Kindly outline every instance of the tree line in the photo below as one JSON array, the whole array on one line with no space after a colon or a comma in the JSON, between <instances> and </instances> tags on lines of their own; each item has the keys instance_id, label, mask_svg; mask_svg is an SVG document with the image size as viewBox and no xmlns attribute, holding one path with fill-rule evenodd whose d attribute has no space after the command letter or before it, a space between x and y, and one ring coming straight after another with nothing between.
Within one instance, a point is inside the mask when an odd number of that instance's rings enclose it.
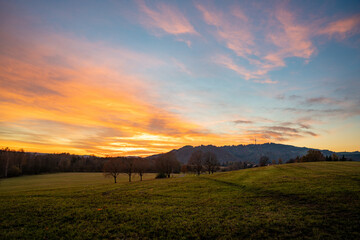
<instances>
[{"instance_id":1,"label":"tree line","mask_svg":"<svg viewBox=\"0 0 360 240\"><path fill-rule=\"evenodd\" d=\"M73 155L68 153L50 154L30 153L23 150L17 151L6 148L0 149L0 177L2 178L45 173L66 172L104 172L104 175L113 177L115 182L118 175L122 173L128 175L130 182L134 174L138 174L141 181L144 173L158 173L156 178L169 178L171 174L183 172L184 174L190 172L199 175L205 172L211 174L217 171L228 171L267 165L274 164L283 164L281 158L277 161L273 160L271 162L267 156L262 156L259 160L258 165L252 163L242 162L225 162L221 166L215 153L211 152L204 152L200 150L194 151L191 155L186 164L181 165L176 156L175 150L173 151L150 158L132 157L108 157L86 156ZM341 158L334 154L330 156L324 156L319 150L309 150L305 156L294 158L285 163L302 162L327 161L346 161L351 160L342 156Z\"/></svg>"},{"instance_id":2,"label":"tree line","mask_svg":"<svg viewBox=\"0 0 360 240\"><path fill-rule=\"evenodd\" d=\"M308 150L307 154L303 156L302 157L298 156L295 158L290 159L285 163L292 163L309 162L330 161L352 161L352 159L347 158L346 159L344 155L340 158L337 154L333 153L332 155L324 156L321 151L317 150L312 149ZM261 156L259 160L259 166L264 166L277 164L281 164L283 163L282 159L279 158L278 162L276 164L276 160L272 160L271 163L267 156Z\"/></svg>"},{"instance_id":3,"label":"tree line","mask_svg":"<svg viewBox=\"0 0 360 240\"><path fill-rule=\"evenodd\" d=\"M344 155L341 157L334 153L332 155L324 156L319 150L315 150L311 149L312 150L308 150L307 154L301 157L297 156L295 159L291 159L286 162L287 163L309 162L328 161L352 161L352 159L346 158Z\"/></svg>"},{"instance_id":4,"label":"tree line","mask_svg":"<svg viewBox=\"0 0 360 240\"><path fill-rule=\"evenodd\" d=\"M84 156L72 155L68 153L51 154L47 154L24 152L24 150L15 151L8 148L0 149L0 177L13 177L23 175L29 175L45 173L68 172L102 172L105 160L106 159L94 156Z\"/></svg>"},{"instance_id":5,"label":"tree line","mask_svg":"<svg viewBox=\"0 0 360 240\"><path fill-rule=\"evenodd\" d=\"M68 172L104 172L104 175L113 177L115 182L118 175L122 173L128 175L130 182L134 174L138 174L141 181L144 173L158 173L157 178L170 178L172 173L189 172L193 172L197 174L204 172L213 173L219 170L219 161L214 153L208 152L197 151L192 154L187 164L183 165L179 162L174 151L159 155L153 158L129 157L108 157L86 156L73 155L68 153L50 154L32 153L21 150L17 151L6 148L0 149L0 177L4 178L25 175L29 175L45 173Z\"/></svg>"},{"instance_id":6,"label":"tree line","mask_svg":"<svg viewBox=\"0 0 360 240\"><path fill-rule=\"evenodd\" d=\"M125 173L129 175L129 180L131 180L131 175L135 173L139 174L141 179L145 172L158 172L170 177L170 173L179 173L181 168L180 163L178 162L174 153L163 154L155 159L151 159L136 157L108 157L86 156L73 155L68 153L50 154L34 153L26 152L22 150L17 151L7 148L0 149L0 178L14 177L24 175L30 175L46 173L67 172L103 172L108 170L112 166L115 168L119 168L119 173Z\"/></svg>"}]
</instances>

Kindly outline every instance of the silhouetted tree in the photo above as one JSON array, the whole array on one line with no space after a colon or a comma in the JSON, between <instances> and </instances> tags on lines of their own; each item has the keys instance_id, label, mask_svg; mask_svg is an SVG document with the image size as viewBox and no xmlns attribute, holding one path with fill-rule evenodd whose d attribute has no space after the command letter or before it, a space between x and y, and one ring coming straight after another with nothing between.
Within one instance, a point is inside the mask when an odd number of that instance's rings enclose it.
<instances>
[{"instance_id":1,"label":"silhouetted tree","mask_svg":"<svg viewBox=\"0 0 360 240\"><path fill-rule=\"evenodd\" d=\"M135 158L133 157L123 157L122 160L122 172L127 174L129 178L129 182L131 182L132 173L134 173L135 169Z\"/></svg>"},{"instance_id":2,"label":"silhouetted tree","mask_svg":"<svg viewBox=\"0 0 360 240\"><path fill-rule=\"evenodd\" d=\"M204 157L204 164L206 171L210 174L215 172L219 166L220 165L218 159L217 161L217 156L212 152L206 152L203 157Z\"/></svg>"},{"instance_id":3,"label":"silhouetted tree","mask_svg":"<svg viewBox=\"0 0 360 240\"><path fill-rule=\"evenodd\" d=\"M269 162L269 158L266 156L262 156L261 158L260 156L259 162L259 166L266 166Z\"/></svg>"},{"instance_id":4,"label":"silhouetted tree","mask_svg":"<svg viewBox=\"0 0 360 240\"><path fill-rule=\"evenodd\" d=\"M318 150L316 150L310 149L305 156L302 157L300 161L303 162L312 162L321 161L325 161L325 158L323 154Z\"/></svg>"},{"instance_id":5,"label":"silhouetted tree","mask_svg":"<svg viewBox=\"0 0 360 240\"><path fill-rule=\"evenodd\" d=\"M200 175L203 169L204 154L203 153L201 150L198 150L193 152L188 162L188 165L192 167L190 168L198 175Z\"/></svg>"},{"instance_id":6,"label":"silhouetted tree","mask_svg":"<svg viewBox=\"0 0 360 240\"><path fill-rule=\"evenodd\" d=\"M23 149L21 149L17 152L15 152L14 161L14 163L16 166L20 171L21 174L22 170L22 164L25 162L26 154Z\"/></svg>"},{"instance_id":7,"label":"silhouetted tree","mask_svg":"<svg viewBox=\"0 0 360 240\"><path fill-rule=\"evenodd\" d=\"M339 158L334 152L331 156L331 160L334 161L339 161Z\"/></svg>"},{"instance_id":8,"label":"silhouetted tree","mask_svg":"<svg viewBox=\"0 0 360 240\"><path fill-rule=\"evenodd\" d=\"M155 163L156 168L158 173L163 174L165 174L169 179L172 173L181 171L180 170L180 164L178 160L177 159L175 152L169 152L165 154L162 154L156 158Z\"/></svg>"},{"instance_id":9,"label":"silhouetted tree","mask_svg":"<svg viewBox=\"0 0 360 240\"><path fill-rule=\"evenodd\" d=\"M8 171L10 163L11 154L11 150L7 147L3 149L2 148L1 154L1 158L3 163L4 175L5 179L8 175Z\"/></svg>"},{"instance_id":10,"label":"silhouetted tree","mask_svg":"<svg viewBox=\"0 0 360 240\"><path fill-rule=\"evenodd\" d=\"M107 176L112 176L114 179L115 184L117 181L117 177L121 172L123 168L123 162L118 158L110 158L109 160L105 162L104 167L104 175Z\"/></svg>"},{"instance_id":11,"label":"silhouetted tree","mask_svg":"<svg viewBox=\"0 0 360 240\"><path fill-rule=\"evenodd\" d=\"M148 172L149 166L149 161L146 159L138 157L140 158L134 158L134 172L136 172L140 177L140 181L142 181L143 175L147 170Z\"/></svg>"},{"instance_id":12,"label":"silhouetted tree","mask_svg":"<svg viewBox=\"0 0 360 240\"><path fill-rule=\"evenodd\" d=\"M232 163L228 165L227 169L230 171L238 170L240 169L244 169L246 166L246 164L240 161L238 162L232 162Z\"/></svg>"}]
</instances>

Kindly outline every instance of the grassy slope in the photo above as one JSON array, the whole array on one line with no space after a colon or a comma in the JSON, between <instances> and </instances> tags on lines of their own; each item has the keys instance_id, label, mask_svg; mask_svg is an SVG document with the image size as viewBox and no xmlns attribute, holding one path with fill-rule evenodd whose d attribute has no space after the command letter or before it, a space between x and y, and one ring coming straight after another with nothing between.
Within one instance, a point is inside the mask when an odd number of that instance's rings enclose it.
<instances>
[{"instance_id":1,"label":"grassy slope","mask_svg":"<svg viewBox=\"0 0 360 240\"><path fill-rule=\"evenodd\" d=\"M98 238L179 238L187 239L196 238L244 238L279 239L283 238L314 239L360 239L360 162L322 162L320 163L303 163L251 169L210 175L180 177L178 178L127 183L125 175L119 184L113 184L110 179L104 179L101 174L85 173L58 174L23 177L4 180L0 183L0 239L15 238L39 239L43 238L56 239L61 237L66 239L79 238L85 239Z\"/></svg>"}]
</instances>

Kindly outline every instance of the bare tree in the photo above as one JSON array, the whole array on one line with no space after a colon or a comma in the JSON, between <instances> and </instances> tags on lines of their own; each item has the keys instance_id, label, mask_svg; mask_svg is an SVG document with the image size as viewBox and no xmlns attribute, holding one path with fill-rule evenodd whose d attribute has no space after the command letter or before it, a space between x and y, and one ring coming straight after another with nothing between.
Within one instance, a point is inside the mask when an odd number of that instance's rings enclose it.
<instances>
[{"instance_id":1,"label":"bare tree","mask_svg":"<svg viewBox=\"0 0 360 240\"><path fill-rule=\"evenodd\" d=\"M206 152L204 155L204 165L206 169L206 170L210 175L210 173L214 173L219 166L220 165L218 159L217 161L217 156L212 152Z\"/></svg>"},{"instance_id":2,"label":"bare tree","mask_svg":"<svg viewBox=\"0 0 360 240\"><path fill-rule=\"evenodd\" d=\"M104 170L104 176L112 176L114 179L114 183L116 183L117 177L121 172L122 168L123 168L121 159L117 158L111 158L106 162L104 163L104 167L103 172Z\"/></svg>"},{"instance_id":3,"label":"bare tree","mask_svg":"<svg viewBox=\"0 0 360 240\"><path fill-rule=\"evenodd\" d=\"M1 158L3 158L4 164L4 177L7 178L8 174L9 164L11 156L10 158L10 156L11 150L7 147L3 149L2 150Z\"/></svg>"},{"instance_id":4,"label":"bare tree","mask_svg":"<svg viewBox=\"0 0 360 240\"><path fill-rule=\"evenodd\" d=\"M198 151L193 152L188 162L188 165L191 166L192 170L198 174L199 175L200 175L203 169L203 152L200 150L196 150Z\"/></svg>"},{"instance_id":5,"label":"bare tree","mask_svg":"<svg viewBox=\"0 0 360 240\"><path fill-rule=\"evenodd\" d=\"M129 182L131 182L131 177L133 172L134 173L135 162L135 158L133 157L125 157L123 158L122 159L122 163L123 161L122 168L122 172L126 173L127 174L129 178Z\"/></svg>"},{"instance_id":6,"label":"bare tree","mask_svg":"<svg viewBox=\"0 0 360 240\"><path fill-rule=\"evenodd\" d=\"M171 174L172 173L176 171L180 171L180 164L177 159L175 152L168 152L168 153L160 155L155 161L156 168L159 173L162 173L165 174L169 179Z\"/></svg>"},{"instance_id":7,"label":"bare tree","mask_svg":"<svg viewBox=\"0 0 360 240\"><path fill-rule=\"evenodd\" d=\"M244 169L246 167L246 163L240 161L238 162L233 162L229 165L227 169L231 171L242 169Z\"/></svg>"},{"instance_id":8,"label":"bare tree","mask_svg":"<svg viewBox=\"0 0 360 240\"><path fill-rule=\"evenodd\" d=\"M149 166L149 161L146 159L138 157L140 158L134 158L134 172L136 172L140 177L140 181L142 181L143 175L147 170L148 172Z\"/></svg>"}]
</instances>

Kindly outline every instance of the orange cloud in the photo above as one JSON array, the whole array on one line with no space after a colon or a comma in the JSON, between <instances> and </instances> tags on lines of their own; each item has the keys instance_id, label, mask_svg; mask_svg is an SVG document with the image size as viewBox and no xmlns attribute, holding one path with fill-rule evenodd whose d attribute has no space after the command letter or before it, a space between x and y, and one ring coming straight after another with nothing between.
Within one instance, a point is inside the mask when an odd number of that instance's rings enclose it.
<instances>
[{"instance_id":1,"label":"orange cloud","mask_svg":"<svg viewBox=\"0 0 360 240\"><path fill-rule=\"evenodd\" d=\"M175 7L164 3L159 3L156 5L156 9L152 9L146 5L146 3L142 0L138 0L137 3L141 11L147 15L143 21L143 23L148 27L160 29L165 32L169 34L177 35L184 34L197 34L197 33L186 17Z\"/></svg>"},{"instance_id":2,"label":"orange cloud","mask_svg":"<svg viewBox=\"0 0 360 240\"><path fill-rule=\"evenodd\" d=\"M8 45L0 56L0 145L15 148L24 148L29 151L48 152L61 152L65 151L78 154L115 155L147 155L163 152L189 144L213 144L222 145L240 141L244 142L242 138L231 134L225 134L221 137L194 123L187 121L172 113L157 107L151 93L157 86L138 71L137 66L141 65L146 69L161 66L163 62L145 55L135 53L122 49L114 49L108 46L77 39L70 36L51 34L28 35L25 42L7 29L6 33L1 32L2 42Z\"/></svg>"}]
</instances>

